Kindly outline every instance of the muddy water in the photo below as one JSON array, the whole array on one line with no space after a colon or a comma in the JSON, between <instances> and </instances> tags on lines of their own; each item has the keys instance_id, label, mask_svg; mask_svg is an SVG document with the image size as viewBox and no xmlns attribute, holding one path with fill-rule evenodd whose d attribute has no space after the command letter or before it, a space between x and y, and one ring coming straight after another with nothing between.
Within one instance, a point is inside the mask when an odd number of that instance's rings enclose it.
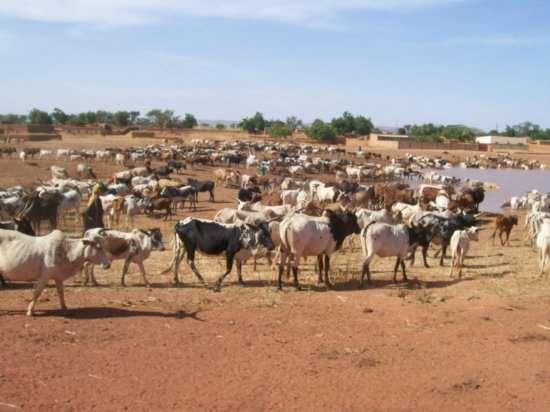
<instances>
[{"instance_id":1,"label":"muddy water","mask_svg":"<svg viewBox=\"0 0 550 412\"><path fill-rule=\"evenodd\" d=\"M512 196L521 195L530 190L536 189L542 192L550 192L550 171L544 170L533 170L493 169L482 170L476 169L453 168L437 171L439 174L461 178L463 182L466 178L495 183L500 187L500 190L486 192L485 200L481 205L481 210L491 212L500 212L502 204L510 199Z\"/></svg>"}]
</instances>

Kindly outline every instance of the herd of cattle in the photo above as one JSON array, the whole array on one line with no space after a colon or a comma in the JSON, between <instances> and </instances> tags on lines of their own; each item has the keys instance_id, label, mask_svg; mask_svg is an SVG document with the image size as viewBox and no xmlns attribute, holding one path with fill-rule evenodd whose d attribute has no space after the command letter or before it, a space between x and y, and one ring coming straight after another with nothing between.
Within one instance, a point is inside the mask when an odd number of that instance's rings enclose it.
<instances>
[{"instance_id":1,"label":"herd of cattle","mask_svg":"<svg viewBox=\"0 0 550 412\"><path fill-rule=\"evenodd\" d=\"M123 260L122 285L131 262L138 266L145 284L149 285L144 265L151 252L165 249L161 229L134 229L134 217L139 214L153 215L162 210L165 221L187 205L189 215L175 224L173 235L173 258L166 272L173 271L174 283L179 283L179 267L184 258L200 283L207 283L195 264L196 252L212 255L225 255L226 268L212 286L217 291L236 264L239 283L243 283L242 266L250 259L267 258L269 265L276 261L279 290L283 284L283 274L292 272L294 284L299 289L298 270L302 258L313 257L317 260L318 280L329 288L330 256L341 248L346 238L358 235L364 259L360 279L362 287L365 274L371 282L370 264L374 256L395 257L394 282L399 268L407 281L405 261L410 258L413 265L416 248L421 247L424 265L428 267L427 252L430 245L439 246L439 264L443 266L448 248L452 257L450 276L456 268L460 277L464 259L472 241L478 240L477 214L485 193L484 183L471 181L459 188L461 182L433 171L447 166L447 160L407 155L396 160L360 150L351 156L334 147L301 146L290 144L192 141L190 145L159 145L128 149L82 150L59 150L24 149L18 153L22 162L34 158L81 162L72 178L64 167L51 166L52 178L28 188L19 186L0 189L0 213L6 221L0 223L0 281L37 281L27 313L32 316L36 301L50 279L55 280L62 310L66 308L63 290L63 281L82 271L85 283L95 284L94 265L108 268L113 260ZM529 234L541 251L541 269L550 255L550 215L545 214L547 196L543 194L530 203L534 211L528 215ZM220 209L210 220L193 216L201 193L208 193L207 201L215 203L215 189L220 186L235 188L235 207ZM498 217L494 238L498 232L503 246L518 218L513 215ZM105 179L98 179L91 161L114 163L124 169ZM201 180L181 176L198 165L210 167L214 180ZM71 212L82 236L74 238L56 228L65 223ZM43 220L49 223L50 233L39 237ZM121 216L127 231L121 230Z\"/></svg>"}]
</instances>

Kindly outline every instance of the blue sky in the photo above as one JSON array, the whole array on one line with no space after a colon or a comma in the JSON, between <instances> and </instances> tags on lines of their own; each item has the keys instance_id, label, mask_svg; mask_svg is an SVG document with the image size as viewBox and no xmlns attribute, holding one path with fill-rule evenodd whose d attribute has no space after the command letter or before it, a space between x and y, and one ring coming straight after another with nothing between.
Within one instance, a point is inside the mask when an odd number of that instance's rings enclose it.
<instances>
[{"instance_id":1,"label":"blue sky","mask_svg":"<svg viewBox=\"0 0 550 412\"><path fill-rule=\"evenodd\" d=\"M328 120L346 110L372 117L376 125L389 126L425 122L467 124L488 129L529 120L550 128L550 2L537 0L193 0L0 0L0 112L24 113L34 107L50 110L57 106L70 113L94 109L117 110L171 108L178 113L191 112L199 118L237 120L258 110L270 118L282 118L294 114L309 122L317 117Z\"/></svg>"}]
</instances>

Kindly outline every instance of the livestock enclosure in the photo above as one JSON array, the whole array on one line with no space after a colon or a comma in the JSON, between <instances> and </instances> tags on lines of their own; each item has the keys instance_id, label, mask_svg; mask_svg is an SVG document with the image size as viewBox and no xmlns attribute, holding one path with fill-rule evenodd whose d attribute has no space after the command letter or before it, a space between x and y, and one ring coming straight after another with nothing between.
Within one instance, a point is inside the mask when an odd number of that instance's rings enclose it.
<instances>
[{"instance_id":1,"label":"livestock enclosure","mask_svg":"<svg viewBox=\"0 0 550 412\"><path fill-rule=\"evenodd\" d=\"M359 242L351 237L333 257L331 270L332 290L316 284L314 259L309 258L299 270L303 291L295 291L288 280L282 293L275 290L276 270L260 258L256 273L249 262L242 271L247 286L238 287L234 271L227 279L227 285L217 294L197 283L188 266L181 264L183 285L172 286L172 274L161 274L172 257L171 245L175 221L191 215L211 219L219 209L234 206L237 189L217 186L215 203L201 192L197 212L181 209L171 221L139 215L134 226L141 228L161 227L168 250L154 253L145 264L152 287L145 288L135 266L130 268L126 287L120 287L121 262L116 262L110 270L96 270L100 287L84 286L80 275L68 280L66 294L69 313L60 312L54 286L41 296L36 318L26 318L24 312L33 285L15 282L0 288L0 410L119 410L125 408L135 410L366 410L547 410L550 404L550 367L544 361L550 354L550 278L538 276L537 252L526 243L522 211L519 224L512 233L510 246L493 245L490 239L494 226L494 214L481 213L481 239L470 251L462 279L448 277L449 259L444 268L438 267L432 248L429 253L430 268L423 268L417 255L417 265L408 268L409 282L392 283L394 259L376 258L372 266L373 285L357 290L362 261ZM33 158L23 163L17 157L0 158L0 187L19 184L27 187L49 178L51 165L63 166L74 177L77 162ZM126 147L158 143L158 139L94 136L78 138L64 136L64 140L42 142L41 149ZM210 283L224 271L224 258L199 255L196 264ZM107 179L122 169L112 162L90 162L99 179ZM200 165L184 170L183 178L212 179L214 166ZM82 226L70 215L60 226L69 233L79 235ZM383 158L403 152L378 149ZM326 180L333 177L319 174L307 177ZM462 151L446 157L473 155ZM23 142L18 149L37 145Z\"/></svg>"}]
</instances>

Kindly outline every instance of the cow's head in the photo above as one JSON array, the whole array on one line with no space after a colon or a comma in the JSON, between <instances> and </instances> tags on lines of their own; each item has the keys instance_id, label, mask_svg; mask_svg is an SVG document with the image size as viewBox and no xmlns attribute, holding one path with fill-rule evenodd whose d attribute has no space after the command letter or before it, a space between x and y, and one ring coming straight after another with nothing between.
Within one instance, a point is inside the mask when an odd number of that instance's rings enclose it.
<instances>
[{"instance_id":1,"label":"cow's head","mask_svg":"<svg viewBox=\"0 0 550 412\"><path fill-rule=\"evenodd\" d=\"M475 226L473 226L467 229L466 230L468 237L471 240L478 241L479 239L479 228Z\"/></svg>"},{"instance_id":2,"label":"cow's head","mask_svg":"<svg viewBox=\"0 0 550 412\"><path fill-rule=\"evenodd\" d=\"M264 222L256 225L254 224L244 224L241 236L241 243L244 249L251 249L253 253L256 253L260 248L264 248L268 250L273 250L275 247L271 238L268 224Z\"/></svg>"},{"instance_id":3,"label":"cow's head","mask_svg":"<svg viewBox=\"0 0 550 412\"><path fill-rule=\"evenodd\" d=\"M106 253L105 244L105 238L101 236L97 236L86 237L81 240L84 246L84 257L85 261L98 265L101 265L105 269L109 269L111 264L110 260Z\"/></svg>"},{"instance_id":4,"label":"cow's head","mask_svg":"<svg viewBox=\"0 0 550 412\"><path fill-rule=\"evenodd\" d=\"M147 233L151 240L152 245L152 249L160 251L164 251L165 249L163 242L162 232L161 232L160 228L155 228L148 230Z\"/></svg>"}]
</instances>

